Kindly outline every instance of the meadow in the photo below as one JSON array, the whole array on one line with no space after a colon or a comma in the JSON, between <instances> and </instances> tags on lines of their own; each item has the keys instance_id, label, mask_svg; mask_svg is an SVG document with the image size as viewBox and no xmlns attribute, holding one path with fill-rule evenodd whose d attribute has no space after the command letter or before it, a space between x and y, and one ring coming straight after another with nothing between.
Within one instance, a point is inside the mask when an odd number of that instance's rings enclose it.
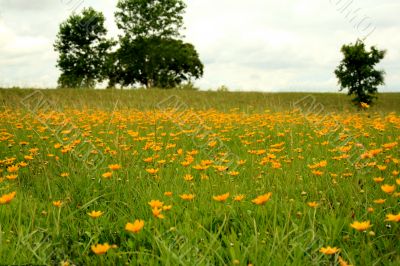
<instances>
[{"instance_id":1,"label":"meadow","mask_svg":"<svg viewBox=\"0 0 400 266\"><path fill-rule=\"evenodd\" d=\"M360 109L353 106L347 96L342 94L206 92L167 90L108 91L92 90L0 90L0 264L95 265L400 265L400 259L400 94L380 94L376 105Z\"/></svg>"}]
</instances>

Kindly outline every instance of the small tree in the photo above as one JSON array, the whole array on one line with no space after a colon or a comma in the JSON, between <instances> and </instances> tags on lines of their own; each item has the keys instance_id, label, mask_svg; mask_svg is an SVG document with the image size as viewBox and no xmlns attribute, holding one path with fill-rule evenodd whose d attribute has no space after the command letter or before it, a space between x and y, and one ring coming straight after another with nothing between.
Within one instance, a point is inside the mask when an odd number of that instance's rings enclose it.
<instances>
[{"instance_id":1,"label":"small tree","mask_svg":"<svg viewBox=\"0 0 400 266\"><path fill-rule=\"evenodd\" d=\"M376 70L374 67L384 58L386 51L380 50L373 46L371 47L371 51L367 51L364 44L360 39L355 44L343 45L340 51L343 53L344 57L340 64L335 71L341 91L348 88L348 95L355 95L355 97L352 101L357 104L364 103L370 104L374 98L376 98L375 94L377 93L377 86L384 84L384 76L385 72L382 70Z\"/></svg>"},{"instance_id":2,"label":"small tree","mask_svg":"<svg viewBox=\"0 0 400 266\"><path fill-rule=\"evenodd\" d=\"M104 26L105 19L102 13L90 8L83 10L82 14L74 14L69 17L68 20L61 24L54 47L59 54L59 58L57 62L57 67L61 70L61 74L58 80L59 87L64 88L93 88L97 82L100 82L105 79L104 68L106 63L108 50L113 46L113 42L106 39L107 30Z\"/></svg>"}]
</instances>

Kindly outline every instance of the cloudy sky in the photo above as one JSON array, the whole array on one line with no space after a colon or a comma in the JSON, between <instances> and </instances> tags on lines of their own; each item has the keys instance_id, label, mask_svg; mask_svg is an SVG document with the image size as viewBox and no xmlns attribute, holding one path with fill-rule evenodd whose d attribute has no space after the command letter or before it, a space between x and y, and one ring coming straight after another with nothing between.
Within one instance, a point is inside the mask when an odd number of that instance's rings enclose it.
<instances>
[{"instance_id":1,"label":"cloudy sky","mask_svg":"<svg viewBox=\"0 0 400 266\"><path fill-rule=\"evenodd\" d=\"M400 91L400 21L398 17L400 10L400 1L392 0L287 0L283 1L269 0L188 0L185 18L185 35L187 40L195 45L205 66L205 76L195 84L203 89L215 88L224 84L233 90L284 91L338 91L337 82L333 73L341 58L340 50L341 44L353 42L358 38L366 38L367 45L375 45L379 48L388 50L387 56L379 66L387 71L386 84L381 91ZM74 11L79 12L82 8L91 6L105 14L110 36L115 37L119 35L113 19L117 0L0 0L0 87L22 86L20 87L55 87L59 73L55 66L58 55L52 50L59 24L63 21Z\"/></svg>"}]
</instances>

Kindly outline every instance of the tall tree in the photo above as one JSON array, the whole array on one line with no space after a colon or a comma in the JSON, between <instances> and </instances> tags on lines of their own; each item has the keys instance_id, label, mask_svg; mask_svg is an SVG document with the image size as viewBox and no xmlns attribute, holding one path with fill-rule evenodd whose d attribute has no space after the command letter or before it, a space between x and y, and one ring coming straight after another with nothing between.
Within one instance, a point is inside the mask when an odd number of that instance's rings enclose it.
<instances>
[{"instance_id":1,"label":"tall tree","mask_svg":"<svg viewBox=\"0 0 400 266\"><path fill-rule=\"evenodd\" d=\"M203 65L200 60L197 52L192 44L184 43L180 38L181 36L179 31L183 26L183 14L186 6L182 0L119 0L117 5L116 20L118 27L125 33L120 38L120 48L116 54L116 68L118 72L115 79L122 84L126 85L139 83L149 88L153 87L168 88L176 86L184 82L190 82L192 78L200 78L203 74Z\"/></svg>"},{"instance_id":2,"label":"tall tree","mask_svg":"<svg viewBox=\"0 0 400 266\"><path fill-rule=\"evenodd\" d=\"M384 50L379 50L373 45L369 51L366 50L365 45L360 39L355 44L343 45L341 51L344 57L340 64L335 71L341 91L348 88L348 95L356 95L352 102L359 103L365 103L370 104L376 96L378 86L384 84L384 76L385 72L382 70L376 70L375 65L379 63L384 58L386 51Z\"/></svg>"},{"instance_id":3,"label":"tall tree","mask_svg":"<svg viewBox=\"0 0 400 266\"><path fill-rule=\"evenodd\" d=\"M59 87L64 88L95 88L96 82L100 82L105 79L104 70L108 52L114 43L106 38L107 31L104 25L105 19L102 13L96 11L92 8L88 8L83 10L81 14L73 14L64 22L60 26L56 41L54 45L55 50L59 53L59 58L57 62L57 67L61 70L61 74L58 80Z\"/></svg>"},{"instance_id":4,"label":"tall tree","mask_svg":"<svg viewBox=\"0 0 400 266\"><path fill-rule=\"evenodd\" d=\"M183 26L183 14L186 7L185 3L181 0L119 0L117 4L116 21L118 28L124 31L126 38L130 39L154 37L170 38L172 37L180 37L179 31Z\"/></svg>"}]
</instances>

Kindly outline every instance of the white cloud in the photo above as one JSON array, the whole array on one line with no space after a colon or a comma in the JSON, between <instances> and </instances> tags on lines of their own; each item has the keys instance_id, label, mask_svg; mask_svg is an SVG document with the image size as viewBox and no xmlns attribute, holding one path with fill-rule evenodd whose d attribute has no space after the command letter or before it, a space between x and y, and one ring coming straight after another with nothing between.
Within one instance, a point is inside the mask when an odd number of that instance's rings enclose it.
<instances>
[{"instance_id":1,"label":"white cloud","mask_svg":"<svg viewBox=\"0 0 400 266\"><path fill-rule=\"evenodd\" d=\"M224 84L233 89L274 91L287 90L337 91L336 80L333 73L341 58L340 47L345 43L354 42L357 38L369 35L366 44L389 50L387 56L380 65L387 73L385 90L400 91L400 53L398 49L400 45L400 23L397 18L400 3L389 0L382 0L379 4L371 0L310 0L288 1L256 0L241 1L229 0L209 0L195 1L187 1L187 12L185 16L185 35L187 40L195 45L205 65L205 76L196 83L204 89L213 88ZM53 50L53 45L59 24L69 16L73 10L79 11L85 6L91 6L103 12L107 18L106 25L112 37L119 35L113 19L116 1L73 0L51 0L39 1L17 0L0 0L0 85L31 85L47 87L55 87L59 72L55 67L57 55Z\"/></svg>"}]
</instances>

